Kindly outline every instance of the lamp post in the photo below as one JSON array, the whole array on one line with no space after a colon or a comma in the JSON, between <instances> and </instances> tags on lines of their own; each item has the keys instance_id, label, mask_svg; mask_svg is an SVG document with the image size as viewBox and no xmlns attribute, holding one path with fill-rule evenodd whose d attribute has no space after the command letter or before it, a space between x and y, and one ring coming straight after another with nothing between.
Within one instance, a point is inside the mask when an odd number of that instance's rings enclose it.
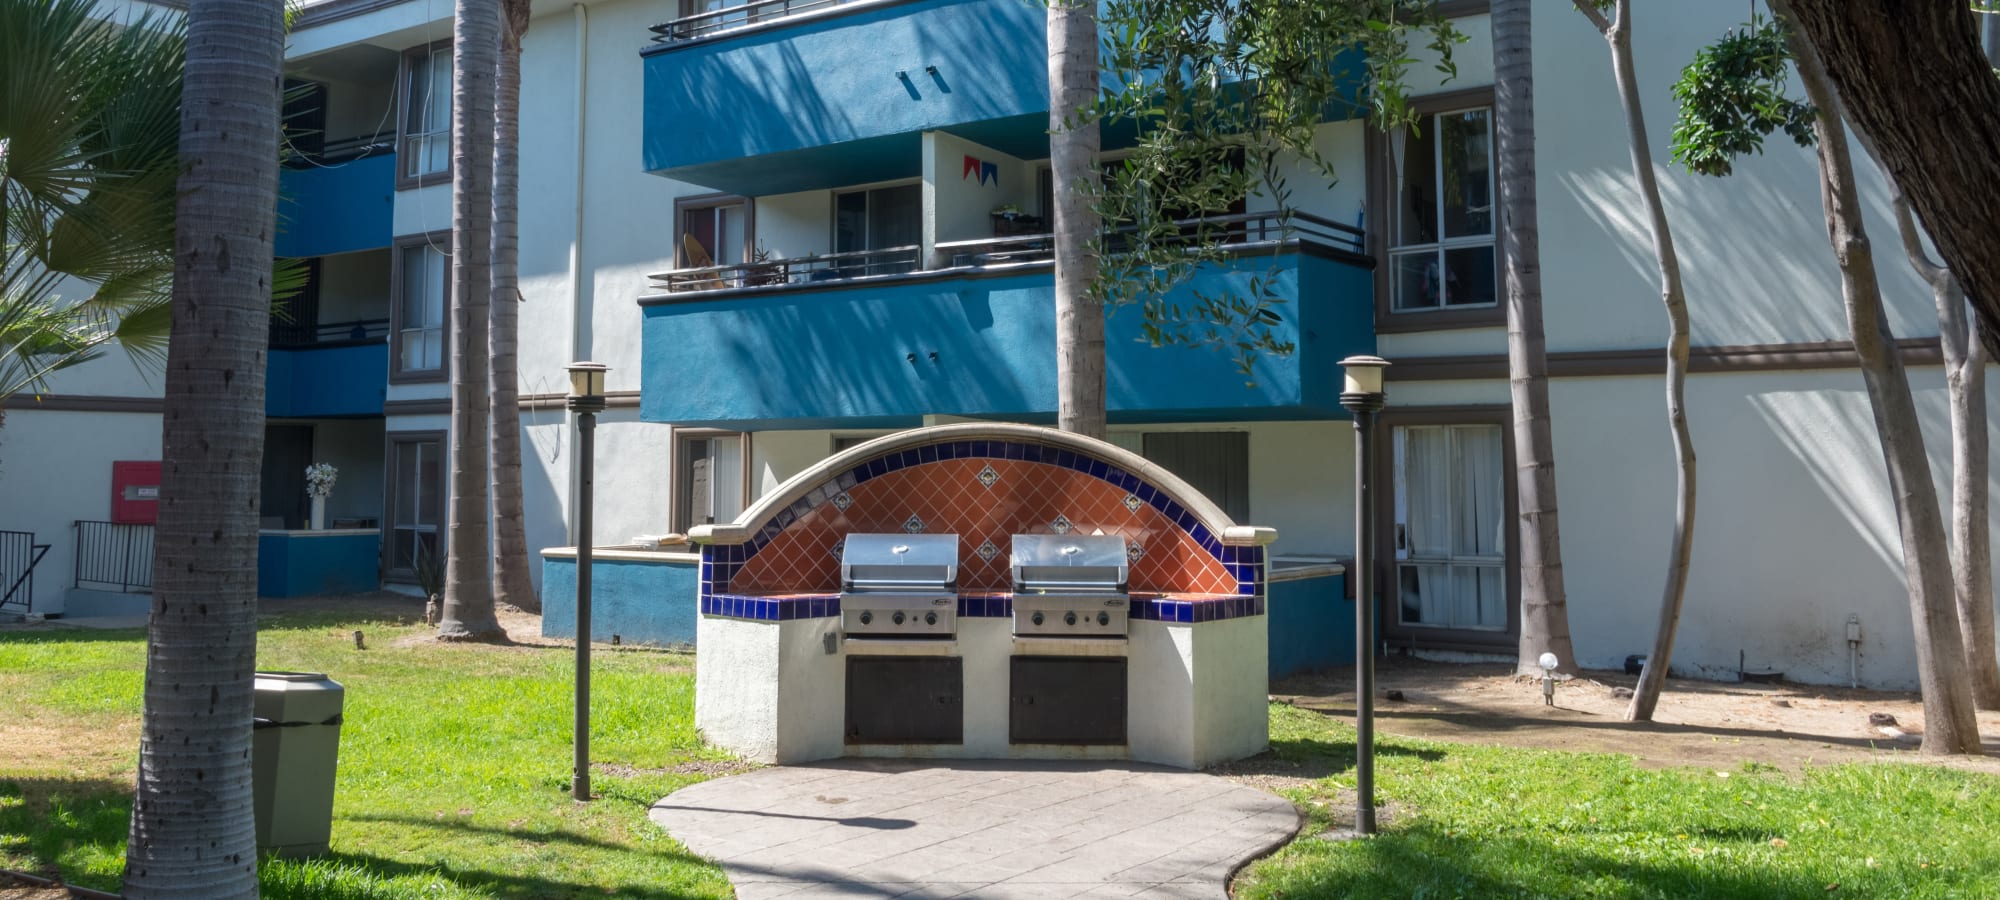
<instances>
[{"instance_id":1,"label":"lamp post","mask_svg":"<svg viewBox=\"0 0 2000 900\"><path fill-rule=\"evenodd\" d=\"M572 797L578 801L588 801L590 797L589 750L590 638L591 632L592 520L595 417L606 407L605 392L606 365L590 362L576 362L567 367L570 379L567 407L577 415L579 466L575 535L577 554L575 617L576 650L575 657L574 766L572 780Z\"/></svg>"},{"instance_id":2,"label":"lamp post","mask_svg":"<svg viewBox=\"0 0 2000 900\"><path fill-rule=\"evenodd\" d=\"M1356 548L1353 575L1356 604L1356 806L1354 827L1356 835L1373 835L1376 831L1374 792L1374 588L1372 584L1375 517L1373 490L1374 449L1373 430L1376 415L1385 405L1382 370L1390 363L1378 357L1363 355L1343 359L1344 387L1339 403L1353 415L1356 440Z\"/></svg>"}]
</instances>

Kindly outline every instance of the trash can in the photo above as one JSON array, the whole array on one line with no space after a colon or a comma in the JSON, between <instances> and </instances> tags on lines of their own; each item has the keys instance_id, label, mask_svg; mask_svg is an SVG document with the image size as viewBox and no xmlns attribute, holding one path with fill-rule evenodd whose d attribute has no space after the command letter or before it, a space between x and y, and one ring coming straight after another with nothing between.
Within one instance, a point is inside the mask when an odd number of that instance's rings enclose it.
<instances>
[{"instance_id":1,"label":"trash can","mask_svg":"<svg viewBox=\"0 0 2000 900\"><path fill-rule=\"evenodd\" d=\"M253 793L258 848L283 856L310 856L328 851L339 736L345 689L321 673L256 672L254 694Z\"/></svg>"}]
</instances>

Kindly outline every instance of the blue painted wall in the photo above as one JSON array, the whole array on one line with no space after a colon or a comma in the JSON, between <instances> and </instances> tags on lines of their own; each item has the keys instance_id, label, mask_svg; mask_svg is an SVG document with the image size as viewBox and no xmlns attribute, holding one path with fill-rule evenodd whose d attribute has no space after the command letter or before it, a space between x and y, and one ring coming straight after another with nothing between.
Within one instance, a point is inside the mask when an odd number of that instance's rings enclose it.
<instances>
[{"instance_id":1,"label":"blue painted wall","mask_svg":"<svg viewBox=\"0 0 2000 900\"><path fill-rule=\"evenodd\" d=\"M1345 598L1345 574L1325 577L1275 582L1269 585L1267 598L1269 675L1273 678L1330 667L1351 665L1355 658L1355 609L1353 600Z\"/></svg>"},{"instance_id":2,"label":"blue painted wall","mask_svg":"<svg viewBox=\"0 0 2000 900\"><path fill-rule=\"evenodd\" d=\"M379 586L380 536L374 533L307 536L261 533L258 545L258 594L265 597L296 597L322 594L357 593L376 590Z\"/></svg>"},{"instance_id":3,"label":"blue painted wall","mask_svg":"<svg viewBox=\"0 0 2000 900\"><path fill-rule=\"evenodd\" d=\"M341 162L328 167L286 168L281 170L278 232L275 242L275 255L282 257L310 257L387 247L391 244L393 196L396 166L394 153Z\"/></svg>"},{"instance_id":4,"label":"blue painted wall","mask_svg":"<svg viewBox=\"0 0 2000 900\"><path fill-rule=\"evenodd\" d=\"M607 642L616 634L623 642L665 645L695 643L698 581L697 562L596 560L592 567L592 639ZM573 558L544 557L541 589L543 636L574 638L577 561Z\"/></svg>"},{"instance_id":5,"label":"blue painted wall","mask_svg":"<svg viewBox=\"0 0 2000 900\"><path fill-rule=\"evenodd\" d=\"M1028 158L1046 156L1047 69L1044 8L1022 0L918 0L876 5L743 34L658 46L644 56L643 158L646 169L722 190L764 195L917 175L922 131L1025 116L1022 127L981 133L991 147ZM768 160L753 158L804 150L815 152Z\"/></svg>"},{"instance_id":6,"label":"blue painted wall","mask_svg":"<svg viewBox=\"0 0 2000 900\"><path fill-rule=\"evenodd\" d=\"M386 342L374 342L273 350L269 353L267 371L267 415L273 417L349 417L382 415L387 381L388 349Z\"/></svg>"},{"instance_id":7,"label":"blue painted wall","mask_svg":"<svg viewBox=\"0 0 2000 900\"><path fill-rule=\"evenodd\" d=\"M923 276L827 288L742 293L711 300L647 306L643 331L642 418L649 421L770 428L914 424L923 414L989 415L1034 419L1055 410L1053 275L1047 269L1001 276ZM1228 268L1206 269L1179 290L1244 291L1251 277L1274 278L1281 294L1298 299L1281 308L1280 334L1298 345L1290 357L1261 356L1255 364L1253 388L1222 349L1210 347L1151 347L1139 341L1141 313L1135 306L1114 310L1107 327L1108 404L1116 421L1237 420L1340 417L1338 359L1374 350L1371 272L1354 265L1288 250L1279 256L1245 256Z\"/></svg>"}]
</instances>

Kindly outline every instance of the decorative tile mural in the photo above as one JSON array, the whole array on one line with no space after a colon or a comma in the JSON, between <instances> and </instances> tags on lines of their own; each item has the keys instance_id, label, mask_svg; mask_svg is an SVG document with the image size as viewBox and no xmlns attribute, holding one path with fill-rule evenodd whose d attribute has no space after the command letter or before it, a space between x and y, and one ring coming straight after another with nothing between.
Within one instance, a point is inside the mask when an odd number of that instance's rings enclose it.
<instances>
[{"instance_id":1,"label":"decorative tile mural","mask_svg":"<svg viewBox=\"0 0 2000 900\"><path fill-rule=\"evenodd\" d=\"M1009 539L1016 533L1120 534L1127 538L1131 590L1136 594L1176 594L1175 599L1159 599L1160 613L1135 607L1135 616L1175 621L1212 614L1200 598L1262 598L1262 547L1226 547L1186 509L1163 491L1110 463L1062 448L1004 441L959 441L896 451L860 464L818 486L758 530L747 544L703 546L702 589L704 611L726 608L750 618L788 618L804 614L770 605L714 603L779 595L830 595L839 591L839 556L844 536L850 533L954 533L960 537L960 590L965 594L1004 594L1011 589ZM1261 602L1215 605L1219 618L1252 614Z\"/></svg>"}]
</instances>

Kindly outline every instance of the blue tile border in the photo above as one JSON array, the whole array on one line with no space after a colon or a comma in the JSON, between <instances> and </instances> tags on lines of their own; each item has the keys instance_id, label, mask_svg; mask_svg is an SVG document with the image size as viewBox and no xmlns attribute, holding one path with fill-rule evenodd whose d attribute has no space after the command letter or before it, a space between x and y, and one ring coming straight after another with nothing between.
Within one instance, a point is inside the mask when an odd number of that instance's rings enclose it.
<instances>
[{"instance_id":1,"label":"blue tile border","mask_svg":"<svg viewBox=\"0 0 2000 900\"><path fill-rule=\"evenodd\" d=\"M1238 596L1180 600L1172 599L1148 599L1132 601L1131 616L1135 620L1173 623L1198 624L1266 615L1266 599L1259 594Z\"/></svg>"},{"instance_id":2,"label":"blue tile border","mask_svg":"<svg viewBox=\"0 0 2000 900\"><path fill-rule=\"evenodd\" d=\"M893 452L865 461L815 487L759 527L743 545L702 545L700 597L702 613L710 615L711 601L740 596L725 593L735 575L757 553L788 526L844 490L904 468L955 459L1001 459L1039 463L1084 473L1133 494L1182 530L1212 558L1219 562L1237 583L1237 591L1244 599L1257 598L1262 615L1264 548L1227 546L1184 506L1170 498L1168 492L1109 462L1066 448L1021 441L967 440L928 444ZM1005 617L1011 615L1011 600L1002 596L969 606L970 595L960 599L960 615ZM1161 621L1194 621L1173 618L1179 614L1170 609ZM785 616L773 610L771 621L808 616ZM737 618L768 620L760 615L730 615ZM990 612L996 600L1005 613ZM1134 618L1138 616L1139 602L1134 603Z\"/></svg>"},{"instance_id":3,"label":"blue tile border","mask_svg":"<svg viewBox=\"0 0 2000 900\"><path fill-rule=\"evenodd\" d=\"M840 598L835 595L803 595L778 598L728 594L706 594L699 600L699 611L704 616L758 621L777 622L813 618L839 617L840 613Z\"/></svg>"}]
</instances>

